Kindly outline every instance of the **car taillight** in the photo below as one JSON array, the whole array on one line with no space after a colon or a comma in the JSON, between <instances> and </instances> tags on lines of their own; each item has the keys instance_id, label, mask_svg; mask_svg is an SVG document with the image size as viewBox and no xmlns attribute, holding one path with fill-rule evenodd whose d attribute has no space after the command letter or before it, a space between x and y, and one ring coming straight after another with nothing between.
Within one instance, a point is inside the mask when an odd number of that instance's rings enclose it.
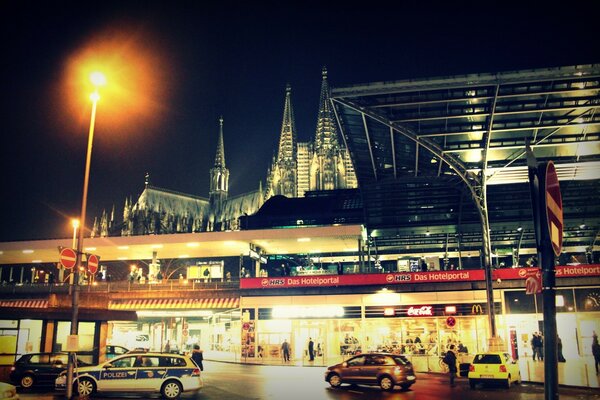
<instances>
[{"instance_id":1,"label":"car taillight","mask_svg":"<svg viewBox=\"0 0 600 400\"><path fill-rule=\"evenodd\" d=\"M500 368L500 372L506 373L507 371L507 369L505 365L501 365Z\"/></svg>"},{"instance_id":2,"label":"car taillight","mask_svg":"<svg viewBox=\"0 0 600 400\"><path fill-rule=\"evenodd\" d=\"M475 370L475 368L473 364L470 364L469 367L469 372L474 372Z\"/></svg>"},{"instance_id":3,"label":"car taillight","mask_svg":"<svg viewBox=\"0 0 600 400\"><path fill-rule=\"evenodd\" d=\"M199 368L195 368L192 372L191 376L200 376L200 370Z\"/></svg>"}]
</instances>

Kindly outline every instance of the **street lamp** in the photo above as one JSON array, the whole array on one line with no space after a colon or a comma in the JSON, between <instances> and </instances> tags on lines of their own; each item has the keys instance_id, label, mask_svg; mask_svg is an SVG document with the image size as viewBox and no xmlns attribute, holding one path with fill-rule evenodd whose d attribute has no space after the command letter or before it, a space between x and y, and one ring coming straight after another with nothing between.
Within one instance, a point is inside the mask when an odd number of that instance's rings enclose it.
<instances>
[{"instance_id":1,"label":"street lamp","mask_svg":"<svg viewBox=\"0 0 600 400\"><path fill-rule=\"evenodd\" d=\"M86 218L87 199L92 148L96 115L97 103L100 98L99 93L99 87L106 85L106 78L101 72L93 72L90 76L90 81L94 86L94 90L90 97L92 104L91 118L90 122L87 151L82 198L81 215L79 221L78 227L73 229L78 229L77 241L76 262L73 273L74 285L72 300L72 314L70 334L72 338L73 348L78 346L77 334L78 332L78 321L79 279L79 270L82 264L83 237ZM72 399L73 383L74 357L72 354L69 358L67 376L67 398ZM74 349L66 349L70 352Z\"/></svg>"},{"instance_id":2,"label":"street lamp","mask_svg":"<svg viewBox=\"0 0 600 400\"><path fill-rule=\"evenodd\" d=\"M79 220L77 219L72 219L71 221L73 229L73 241L72 248L75 249L76 247L76 236L79 225Z\"/></svg>"},{"instance_id":3,"label":"street lamp","mask_svg":"<svg viewBox=\"0 0 600 400\"><path fill-rule=\"evenodd\" d=\"M73 228L73 234L72 249L76 249L76 239L77 232L79 225L79 220L77 219L71 219L71 224ZM64 277L64 272L65 268L61 266L59 266L59 281L63 283ZM69 276L69 282L71 286L73 283L73 275L72 272ZM69 294L71 294L71 287L69 287Z\"/></svg>"}]
</instances>

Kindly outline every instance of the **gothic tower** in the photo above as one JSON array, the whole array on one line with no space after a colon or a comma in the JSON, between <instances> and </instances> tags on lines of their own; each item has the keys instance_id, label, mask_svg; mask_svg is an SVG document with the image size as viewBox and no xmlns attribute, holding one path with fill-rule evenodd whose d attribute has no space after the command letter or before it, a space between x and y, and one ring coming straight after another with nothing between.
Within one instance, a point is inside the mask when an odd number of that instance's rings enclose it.
<instances>
[{"instance_id":1,"label":"gothic tower","mask_svg":"<svg viewBox=\"0 0 600 400\"><path fill-rule=\"evenodd\" d=\"M278 153L274 161L268 181L267 198L276 195L283 195L287 197L297 197L297 191L296 177L297 171L297 137L291 99L291 85L286 85L286 94L281 132L280 136Z\"/></svg>"},{"instance_id":2,"label":"gothic tower","mask_svg":"<svg viewBox=\"0 0 600 400\"><path fill-rule=\"evenodd\" d=\"M327 69L323 66L322 73L322 81L316 131L312 157L310 161L310 186L311 190L331 190L335 189L346 188L346 166L344 162L344 151L340 148L336 126L331 108L330 99L330 91L327 79Z\"/></svg>"},{"instance_id":3,"label":"gothic tower","mask_svg":"<svg viewBox=\"0 0 600 400\"><path fill-rule=\"evenodd\" d=\"M209 200L212 210L221 210L223 203L227 200L228 192L228 186L229 172L225 165L225 161L223 139L223 119L221 116L219 120L220 124L220 128L215 161L213 168L210 171L210 183Z\"/></svg>"}]
</instances>

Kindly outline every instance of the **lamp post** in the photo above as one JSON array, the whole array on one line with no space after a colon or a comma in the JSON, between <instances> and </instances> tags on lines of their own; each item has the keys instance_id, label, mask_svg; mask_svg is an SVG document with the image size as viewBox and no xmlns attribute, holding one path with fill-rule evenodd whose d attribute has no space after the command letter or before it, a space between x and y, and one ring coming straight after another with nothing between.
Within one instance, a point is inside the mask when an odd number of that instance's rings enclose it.
<instances>
[{"instance_id":1,"label":"lamp post","mask_svg":"<svg viewBox=\"0 0 600 400\"><path fill-rule=\"evenodd\" d=\"M72 249L76 249L77 230L79 226L79 220L77 219L71 219L71 224L73 228L73 236ZM62 265L59 265L59 282L63 283L65 269ZM70 285L74 284L73 283L73 274L69 274L69 281ZM71 286L69 288L69 294L71 294Z\"/></svg>"},{"instance_id":2,"label":"lamp post","mask_svg":"<svg viewBox=\"0 0 600 400\"><path fill-rule=\"evenodd\" d=\"M101 72L95 72L90 75L90 79L95 89L90 96L92 103L91 119L90 121L87 152L84 178L81 211L78 227L76 258L76 264L74 268L73 275L74 288L72 298L72 315L70 333L71 337L77 337L78 329L79 273L82 263L83 235L85 226L89 177L96 113L97 103L100 97L98 91L99 87L106 84L106 78ZM72 354L69 358L67 376L67 399L71 399L73 394L73 375L75 358ZM75 342L73 347L78 347L78 339Z\"/></svg>"}]
</instances>

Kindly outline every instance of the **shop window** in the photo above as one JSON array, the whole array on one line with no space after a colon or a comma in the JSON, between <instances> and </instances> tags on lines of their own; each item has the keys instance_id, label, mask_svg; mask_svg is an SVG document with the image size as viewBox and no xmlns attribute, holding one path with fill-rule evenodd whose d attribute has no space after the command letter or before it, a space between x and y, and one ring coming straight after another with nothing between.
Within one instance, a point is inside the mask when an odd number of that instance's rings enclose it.
<instances>
[{"instance_id":1,"label":"shop window","mask_svg":"<svg viewBox=\"0 0 600 400\"><path fill-rule=\"evenodd\" d=\"M529 295L524 291L504 291L506 310L508 314L520 314L535 313L536 311L535 303L534 299L534 295Z\"/></svg>"},{"instance_id":2,"label":"shop window","mask_svg":"<svg viewBox=\"0 0 600 400\"><path fill-rule=\"evenodd\" d=\"M557 312L575 312L575 301L573 291L572 289L557 289L555 292L555 304ZM537 310L538 313L543 313L543 294L536 294Z\"/></svg>"},{"instance_id":3,"label":"shop window","mask_svg":"<svg viewBox=\"0 0 600 400\"><path fill-rule=\"evenodd\" d=\"M95 322L80 322L78 326L79 348L78 350L82 352L92 352L94 348ZM56 351L62 351L66 350L67 338L70 334L71 322L61 321L57 323L56 339L54 349Z\"/></svg>"},{"instance_id":4,"label":"shop window","mask_svg":"<svg viewBox=\"0 0 600 400\"><path fill-rule=\"evenodd\" d=\"M575 293L577 309L577 312L587 312L600 311L600 289L596 288L586 288L584 289L575 289Z\"/></svg>"},{"instance_id":5,"label":"shop window","mask_svg":"<svg viewBox=\"0 0 600 400\"><path fill-rule=\"evenodd\" d=\"M43 325L41 320L21 320L19 327L19 338L18 342L17 353L21 354L39 352L40 350L42 334L42 327Z\"/></svg>"}]
</instances>

